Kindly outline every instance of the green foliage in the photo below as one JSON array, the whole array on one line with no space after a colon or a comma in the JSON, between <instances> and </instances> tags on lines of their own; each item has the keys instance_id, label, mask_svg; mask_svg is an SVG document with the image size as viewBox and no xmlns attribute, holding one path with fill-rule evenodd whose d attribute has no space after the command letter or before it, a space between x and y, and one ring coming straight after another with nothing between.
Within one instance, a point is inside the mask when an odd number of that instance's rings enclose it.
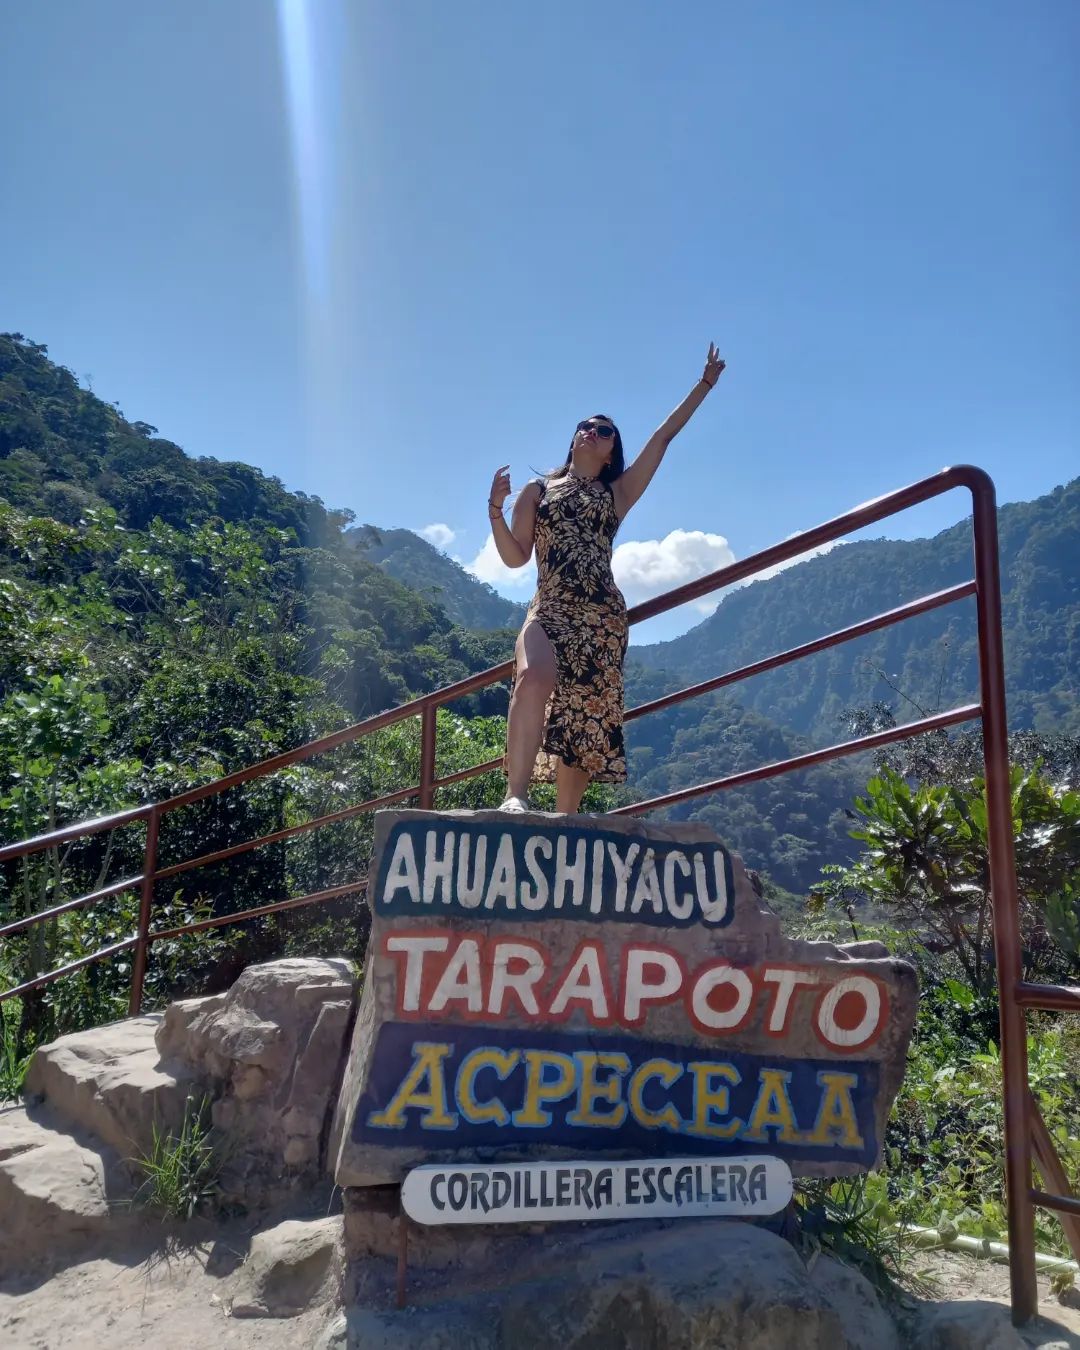
<instances>
[{"instance_id":1,"label":"green foliage","mask_svg":"<svg viewBox=\"0 0 1080 1350\"><path fill-rule=\"evenodd\" d=\"M804 1252L824 1251L861 1270L882 1293L888 1295L904 1271L903 1250L903 1226L897 1223L896 1212L888 1194L885 1179L881 1174L865 1174L839 1180L823 1179L803 1180L797 1184L795 1198Z\"/></svg>"},{"instance_id":2,"label":"green foliage","mask_svg":"<svg viewBox=\"0 0 1080 1350\"><path fill-rule=\"evenodd\" d=\"M960 980L949 979L925 988L905 1080L894 1106L886 1137L888 1192L894 1211L910 1224L939 1228L944 1222L971 1236L1007 1241L1003 1161L1005 1155L995 1001L981 998ZM1028 1039L1031 1088L1075 1190L1080 1184L1080 1037L1062 1021L1045 1020ZM1036 1210L1036 1236L1039 1249L1068 1255L1068 1246L1054 1217Z\"/></svg>"},{"instance_id":3,"label":"green foliage","mask_svg":"<svg viewBox=\"0 0 1080 1350\"><path fill-rule=\"evenodd\" d=\"M0 838L18 839L185 791L505 658L510 636L468 633L342 540L350 513L332 511L243 465L191 460L144 424L130 424L48 360L45 349L17 337L0 337ZM164 866L220 850L403 787L418 774L418 722L412 719L369 743L349 747L169 815L162 823L158 861ZM371 824L355 821L236 856L216 866L180 873L156 888L153 926L168 929L362 876ZM333 938L360 959L365 938L362 898L153 944L147 977L146 1004L230 983L245 963ZM145 829L141 824L110 831L0 867L0 924L66 902L141 872ZM0 959L0 987L7 987L129 937L135 930L139 890L131 889L11 937ZM25 997L14 1033L19 1060L44 1039L125 1013L131 954L123 953ZM495 756L506 687L472 696L439 717L439 772L465 767L473 750ZM490 799L498 789L491 779L445 791L447 802ZM56 508L61 521L34 513ZM474 733L466 719L484 715Z\"/></svg>"},{"instance_id":4,"label":"green foliage","mask_svg":"<svg viewBox=\"0 0 1080 1350\"><path fill-rule=\"evenodd\" d=\"M784 891L805 894L818 878L822 866L853 856L845 810L865 782L865 767L851 760L835 762L681 804L667 812L669 819L698 821L709 826L753 868L760 870ZM713 693L627 724L631 782L637 799L663 794L784 759L810 749L809 743L724 695ZM641 703L660 691L652 677L631 671L629 701Z\"/></svg>"},{"instance_id":5,"label":"green foliage","mask_svg":"<svg viewBox=\"0 0 1080 1350\"><path fill-rule=\"evenodd\" d=\"M885 769L867 783L867 795L855 801L861 827L850 832L863 846L863 855L849 868L835 871L818 889L819 903L853 901L875 913L895 912L905 924L913 927L936 952L956 955L972 988L985 997L994 986L993 933L986 803L983 779L977 779L968 787L926 784L910 785L892 770ZM1053 785L1034 772L1016 767L1011 774L1011 803L1025 975L1029 978L1064 975L1080 969L1080 948L1075 939L1080 920L1080 896L1075 879L1080 870L1080 792Z\"/></svg>"},{"instance_id":6,"label":"green foliage","mask_svg":"<svg viewBox=\"0 0 1080 1350\"><path fill-rule=\"evenodd\" d=\"M5 1005L0 1005L0 1103L17 1101L21 1096L31 1057L30 1053L21 1053L19 1048L16 1021L19 1014L18 1000L13 1000Z\"/></svg>"},{"instance_id":7,"label":"green foliage","mask_svg":"<svg viewBox=\"0 0 1080 1350\"><path fill-rule=\"evenodd\" d=\"M133 1160L145 1178L131 1201L133 1205L154 1211L164 1219L190 1220L197 1214L212 1211L218 1195L221 1159L214 1141L210 1119L211 1105L206 1096L197 1101L189 1097L185 1103L184 1116L179 1134L161 1131L155 1122L150 1152Z\"/></svg>"}]
</instances>

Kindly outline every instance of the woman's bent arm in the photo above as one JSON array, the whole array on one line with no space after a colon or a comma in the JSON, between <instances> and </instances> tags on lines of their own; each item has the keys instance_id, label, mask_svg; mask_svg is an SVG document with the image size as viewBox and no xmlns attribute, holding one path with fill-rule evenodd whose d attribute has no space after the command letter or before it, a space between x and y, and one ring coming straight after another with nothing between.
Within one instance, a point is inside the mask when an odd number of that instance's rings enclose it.
<instances>
[{"instance_id":1,"label":"woman's bent arm","mask_svg":"<svg viewBox=\"0 0 1080 1350\"><path fill-rule=\"evenodd\" d=\"M492 532L497 552L504 564L512 568L522 567L528 563L532 553L535 525L536 509L541 490L537 483L529 483L520 493L513 509L511 522L509 526L497 505L488 511Z\"/></svg>"}]
</instances>

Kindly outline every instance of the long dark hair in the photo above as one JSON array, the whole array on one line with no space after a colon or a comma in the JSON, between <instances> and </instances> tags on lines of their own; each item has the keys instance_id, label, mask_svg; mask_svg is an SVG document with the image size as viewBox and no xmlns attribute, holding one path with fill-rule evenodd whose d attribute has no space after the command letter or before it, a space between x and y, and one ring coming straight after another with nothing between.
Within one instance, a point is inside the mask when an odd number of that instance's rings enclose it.
<instances>
[{"instance_id":1,"label":"long dark hair","mask_svg":"<svg viewBox=\"0 0 1080 1350\"><path fill-rule=\"evenodd\" d=\"M614 429L613 448L610 463L603 468L598 476L599 482L609 485L621 476L625 469L624 452L620 433L612 418L605 414L597 413L588 420L599 418L610 423ZM558 478L566 475L572 462L573 441L576 437L576 429L563 466L547 475L550 478Z\"/></svg>"}]
</instances>

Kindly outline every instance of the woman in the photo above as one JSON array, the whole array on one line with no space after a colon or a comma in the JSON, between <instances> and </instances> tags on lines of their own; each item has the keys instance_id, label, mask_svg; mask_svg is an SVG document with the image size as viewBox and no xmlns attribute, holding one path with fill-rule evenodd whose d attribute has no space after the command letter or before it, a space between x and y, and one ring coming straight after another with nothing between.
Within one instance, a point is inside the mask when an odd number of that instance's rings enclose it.
<instances>
[{"instance_id":1,"label":"woman","mask_svg":"<svg viewBox=\"0 0 1080 1350\"><path fill-rule=\"evenodd\" d=\"M622 729L623 709L622 669L628 634L627 609L611 571L612 541L620 523L648 486L671 442L713 388L726 366L711 343L701 380L649 440L631 465L625 468L620 434L611 419L600 414L578 424L563 469L527 484L518 497L509 525L502 512L511 487L507 465L496 471L489 496L489 511L496 548L506 566L526 566L535 546L539 582L516 645L514 682L509 712L506 760L508 791L500 810L527 811L526 793L531 778L556 779L558 813L575 813L589 781L622 782L626 776Z\"/></svg>"}]
</instances>

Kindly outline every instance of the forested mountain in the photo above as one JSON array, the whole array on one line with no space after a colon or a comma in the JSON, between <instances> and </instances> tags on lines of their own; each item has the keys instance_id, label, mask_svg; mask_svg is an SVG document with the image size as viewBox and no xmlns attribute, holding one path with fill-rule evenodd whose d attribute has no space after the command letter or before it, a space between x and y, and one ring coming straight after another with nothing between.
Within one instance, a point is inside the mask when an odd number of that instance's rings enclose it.
<instances>
[{"instance_id":1,"label":"forested mountain","mask_svg":"<svg viewBox=\"0 0 1080 1350\"><path fill-rule=\"evenodd\" d=\"M753 661L968 578L973 574L970 521L963 521L933 538L908 541L880 540L851 543L727 595L711 618L674 641L634 649L634 659L661 677L648 687L674 688ZM1005 649L1010 725L1051 732L1080 731L1080 478L1035 501L1005 505L999 513ZM845 710L884 698L911 716L969 701L977 696L977 641L973 598L764 675L738 686L738 700L769 718L820 743L837 737Z\"/></svg>"},{"instance_id":2,"label":"forested mountain","mask_svg":"<svg viewBox=\"0 0 1080 1350\"><path fill-rule=\"evenodd\" d=\"M23 836L49 823L180 790L506 658L521 613L421 539L403 530L352 527L352 512L335 511L243 463L194 458L86 390L34 342L0 336L0 829ZM845 710L883 698L911 712L891 686L928 709L974 694L974 634L969 602L716 695L628 724L631 794L651 797L846 737ZM714 616L675 642L633 650L626 670L630 705L970 576L968 526L959 525L931 541L854 543L727 596ZM1012 722L1052 730L1078 725L1080 488L1079 481L1035 502L1003 508L1001 526ZM866 780L865 765L844 761L679 807L672 814L703 819L788 890L805 891L822 865L850 854L845 809ZM31 809L9 787L43 727L55 724L71 736L50 742L67 775L54 801ZM410 769L411 759L305 780L323 803L345 805L377 779L386 791ZM462 735L449 752L470 761L491 755L502 728L492 724ZM471 698L458 710L468 716L505 714L504 686ZM241 811L232 821L213 821L207 847L234 839L248 817ZM286 816L297 809L280 799L264 808Z\"/></svg>"},{"instance_id":3,"label":"forested mountain","mask_svg":"<svg viewBox=\"0 0 1080 1350\"><path fill-rule=\"evenodd\" d=\"M191 458L145 423L129 423L118 410L80 387L71 372L48 360L46 348L15 335L0 336L0 498L27 515L46 516L66 527L69 585L85 586L92 577L112 601L124 597L125 630L142 661L152 661L145 641L150 617L192 632L184 610L212 597L223 602L222 624L230 625L249 600L250 636L269 635L288 645L290 673L324 682L347 717L357 718L501 660L510 650L506 636L462 631L439 604L424 598L343 542L342 529L352 521L352 512L327 509L319 498L287 491L279 481L246 464ZM142 557L158 560L152 579L129 576ZM33 570L20 559L3 559L25 586ZM506 697L495 694L481 701L486 712L503 707Z\"/></svg>"},{"instance_id":4,"label":"forested mountain","mask_svg":"<svg viewBox=\"0 0 1080 1350\"><path fill-rule=\"evenodd\" d=\"M344 536L370 561L377 563L390 575L441 606L453 621L465 627L480 629L518 629L524 618L526 607L503 598L495 590L467 572L462 565L408 529L382 529L369 524L347 529Z\"/></svg>"}]
</instances>

